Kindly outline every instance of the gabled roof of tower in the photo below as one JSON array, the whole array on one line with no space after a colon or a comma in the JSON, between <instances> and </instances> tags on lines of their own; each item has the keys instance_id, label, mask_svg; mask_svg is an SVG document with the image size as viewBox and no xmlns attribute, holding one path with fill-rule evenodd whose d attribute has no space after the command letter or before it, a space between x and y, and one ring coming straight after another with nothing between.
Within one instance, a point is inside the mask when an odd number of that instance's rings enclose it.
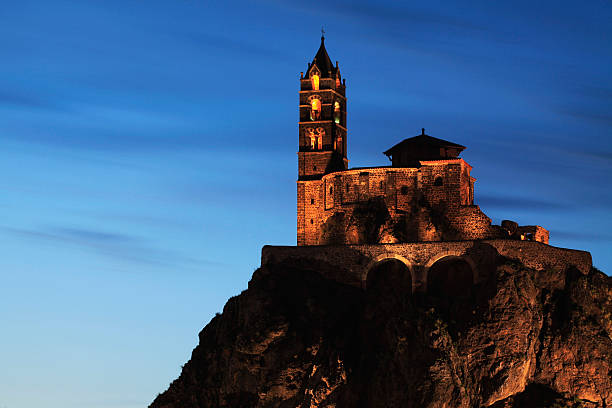
<instances>
[{"instance_id":1,"label":"gabled roof of tower","mask_svg":"<svg viewBox=\"0 0 612 408\"><path fill-rule=\"evenodd\" d=\"M331 60L327 52L324 43L325 36L321 36L321 44L310 66L306 72L306 77L310 76L310 71L315 64L321 72L321 77L326 78L335 77L336 69Z\"/></svg>"},{"instance_id":2,"label":"gabled roof of tower","mask_svg":"<svg viewBox=\"0 0 612 408\"><path fill-rule=\"evenodd\" d=\"M423 128L421 135L405 139L384 152L385 155L392 156L394 153L404 151L419 154L423 151L423 148L430 149L447 149L451 150L447 152L442 156L457 157L461 151L466 147L461 145L441 139L426 135Z\"/></svg>"}]
</instances>

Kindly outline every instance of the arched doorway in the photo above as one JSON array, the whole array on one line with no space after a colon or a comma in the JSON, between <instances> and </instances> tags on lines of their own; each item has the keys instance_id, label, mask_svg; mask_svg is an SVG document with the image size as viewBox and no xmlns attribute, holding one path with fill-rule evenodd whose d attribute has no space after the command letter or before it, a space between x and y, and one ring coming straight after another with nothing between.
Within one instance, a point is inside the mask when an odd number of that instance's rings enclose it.
<instances>
[{"instance_id":1,"label":"arched doorway","mask_svg":"<svg viewBox=\"0 0 612 408\"><path fill-rule=\"evenodd\" d=\"M427 290L429 294L442 298L447 297L460 298L470 296L474 282L474 272L471 265L466 260L461 257L455 256L447 256L439 259L431 265L427 273Z\"/></svg>"},{"instance_id":2,"label":"arched doorway","mask_svg":"<svg viewBox=\"0 0 612 408\"><path fill-rule=\"evenodd\" d=\"M396 295L401 296L410 295L412 292L412 275L408 266L400 260L395 258L384 258L372 265L367 272L365 283L365 287L369 294L376 293L387 296L391 296Z\"/></svg>"},{"instance_id":3,"label":"arched doorway","mask_svg":"<svg viewBox=\"0 0 612 408\"><path fill-rule=\"evenodd\" d=\"M365 325L371 333L380 333L389 321L409 313L412 301L412 278L410 268L401 260L394 258L384 258L374 262L367 271L364 283L365 290L364 319Z\"/></svg>"}]
</instances>

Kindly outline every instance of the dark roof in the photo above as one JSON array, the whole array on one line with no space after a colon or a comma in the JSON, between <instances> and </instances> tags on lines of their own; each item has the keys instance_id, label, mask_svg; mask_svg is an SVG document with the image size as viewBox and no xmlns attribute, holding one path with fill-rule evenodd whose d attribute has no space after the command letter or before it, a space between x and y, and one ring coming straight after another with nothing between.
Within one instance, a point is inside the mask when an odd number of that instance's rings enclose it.
<instances>
[{"instance_id":1,"label":"dark roof","mask_svg":"<svg viewBox=\"0 0 612 408\"><path fill-rule=\"evenodd\" d=\"M449 148L447 147L458 149L461 151L465 149L465 146L464 146L451 142L424 134L424 129L422 134L417 136L405 139L384 152L385 155L389 156L393 154L393 152L399 149L408 149L412 147L419 146L428 146L438 148Z\"/></svg>"},{"instance_id":2,"label":"dark roof","mask_svg":"<svg viewBox=\"0 0 612 408\"><path fill-rule=\"evenodd\" d=\"M310 66L306 72L306 77L308 77L310 73L312 66L316 64L316 65L321 72L321 77L326 78L335 77L336 69L331 60L325 48L324 41L324 35L321 38L321 44Z\"/></svg>"}]
</instances>

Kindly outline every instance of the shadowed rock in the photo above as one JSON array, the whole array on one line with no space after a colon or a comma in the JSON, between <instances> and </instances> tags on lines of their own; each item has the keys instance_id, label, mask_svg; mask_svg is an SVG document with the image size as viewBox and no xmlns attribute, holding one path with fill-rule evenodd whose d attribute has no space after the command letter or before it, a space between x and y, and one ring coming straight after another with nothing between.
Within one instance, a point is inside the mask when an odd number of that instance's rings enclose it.
<instances>
[{"instance_id":1,"label":"shadowed rock","mask_svg":"<svg viewBox=\"0 0 612 408\"><path fill-rule=\"evenodd\" d=\"M413 292L406 280L409 273L400 262L388 261L369 271L367 290L326 278L332 265L282 262L265 266L255 272L247 290L228 301L221 315L216 316L200 333L200 341L178 379L151 404L152 408L250 407L545 407L609 407L612 402L612 279L594 268L586 275L570 269L565 272L552 269L535 271L514 260L480 250L479 266L487 270L486 277L461 296L446 292L449 278L440 272L443 277L433 293ZM449 270L465 272L466 265L452 263Z\"/></svg>"}]
</instances>

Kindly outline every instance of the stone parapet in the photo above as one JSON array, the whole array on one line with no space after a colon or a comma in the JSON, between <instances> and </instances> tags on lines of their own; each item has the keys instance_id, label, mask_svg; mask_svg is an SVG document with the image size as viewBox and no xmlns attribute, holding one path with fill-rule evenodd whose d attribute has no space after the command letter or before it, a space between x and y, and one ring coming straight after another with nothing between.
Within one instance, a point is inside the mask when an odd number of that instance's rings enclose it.
<instances>
[{"instance_id":1,"label":"stone parapet","mask_svg":"<svg viewBox=\"0 0 612 408\"><path fill-rule=\"evenodd\" d=\"M415 243L305 246L263 246L261 265L285 263L315 267L331 279L355 286L364 287L368 271L377 263L386 259L397 259L404 263L411 271L414 290L426 290L428 269L437 261L446 257L458 257L469 263L473 267L475 283L479 281L479 267L485 258L498 254L507 258L518 260L527 267L536 270L553 269L557 271L564 272L571 268L575 268L584 274L588 274L592 266L591 253L584 251L560 248L533 241L521 241L502 239L493 240L426 242Z\"/></svg>"}]
</instances>

